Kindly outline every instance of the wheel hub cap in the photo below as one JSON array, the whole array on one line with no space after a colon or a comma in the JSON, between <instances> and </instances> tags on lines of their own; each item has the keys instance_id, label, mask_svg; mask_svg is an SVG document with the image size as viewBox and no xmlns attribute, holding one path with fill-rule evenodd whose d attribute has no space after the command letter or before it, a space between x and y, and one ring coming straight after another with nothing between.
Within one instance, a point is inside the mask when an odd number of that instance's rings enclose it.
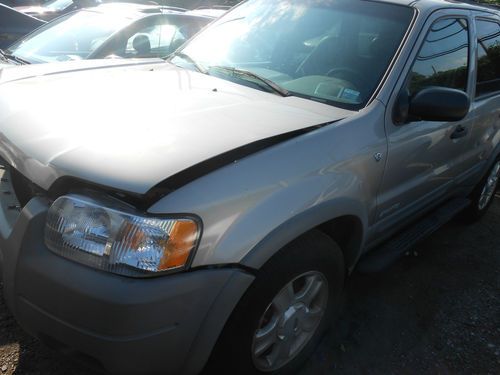
<instances>
[{"instance_id":1,"label":"wheel hub cap","mask_svg":"<svg viewBox=\"0 0 500 375\"><path fill-rule=\"evenodd\" d=\"M328 297L328 288L327 281L322 273L314 271L302 274L287 284L273 299L261 318L259 327L255 333L252 344L252 358L256 368L262 371L274 371L286 365L301 351L314 335L326 310Z\"/></svg>"}]
</instances>

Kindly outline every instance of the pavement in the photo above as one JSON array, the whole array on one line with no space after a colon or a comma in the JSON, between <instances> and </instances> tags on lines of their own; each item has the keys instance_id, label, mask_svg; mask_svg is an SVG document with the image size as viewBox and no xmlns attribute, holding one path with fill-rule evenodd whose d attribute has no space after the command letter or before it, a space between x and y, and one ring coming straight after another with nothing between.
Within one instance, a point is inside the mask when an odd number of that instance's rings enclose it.
<instances>
[{"instance_id":1,"label":"pavement","mask_svg":"<svg viewBox=\"0 0 500 375\"><path fill-rule=\"evenodd\" d=\"M303 375L332 374L500 374L500 194L496 199L488 213L480 222L469 226L455 219L415 247L408 255L383 272L375 274L354 273L348 280L340 318L299 373ZM6 308L0 291L0 375L36 375L92 375L91 371L61 354L46 348L39 342L22 331Z\"/></svg>"}]
</instances>

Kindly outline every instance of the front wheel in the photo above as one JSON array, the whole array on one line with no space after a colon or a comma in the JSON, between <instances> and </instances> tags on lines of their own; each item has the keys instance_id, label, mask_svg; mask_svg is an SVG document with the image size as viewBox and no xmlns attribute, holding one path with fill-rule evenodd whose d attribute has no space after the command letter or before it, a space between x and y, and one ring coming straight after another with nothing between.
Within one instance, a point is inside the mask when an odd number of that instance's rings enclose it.
<instances>
[{"instance_id":1,"label":"front wheel","mask_svg":"<svg viewBox=\"0 0 500 375\"><path fill-rule=\"evenodd\" d=\"M332 321L340 302L340 298L344 280L344 263L342 253L337 245L328 236L318 231L311 231L300 237L281 250L268 261L258 273L257 277L235 309L225 327L213 352L211 360L207 368L208 372L248 374L282 374L295 372L311 353Z\"/></svg>"}]
</instances>

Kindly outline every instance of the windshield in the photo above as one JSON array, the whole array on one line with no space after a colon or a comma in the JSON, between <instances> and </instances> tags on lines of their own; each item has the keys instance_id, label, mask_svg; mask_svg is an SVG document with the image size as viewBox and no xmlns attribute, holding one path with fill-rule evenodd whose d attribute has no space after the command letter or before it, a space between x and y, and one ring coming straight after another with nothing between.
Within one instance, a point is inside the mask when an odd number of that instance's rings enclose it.
<instances>
[{"instance_id":1,"label":"windshield","mask_svg":"<svg viewBox=\"0 0 500 375\"><path fill-rule=\"evenodd\" d=\"M49 0L43 4L43 7L51 11L55 11L56 12L64 10L70 6L74 2L71 0Z\"/></svg>"},{"instance_id":2,"label":"windshield","mask_svg":"<svg viewBox=\"0 0 500 375\"><path fill-rule=\"evenodd\" d=\"M105 14L91 11L83 10L60 18L55 21L49 23L24 39L11 46L8 52L29 62L34 63L57 61L63 61L84 59L88 56L113 34L133 21L132 19L118 15Z\"/></svg>"},{"instance_id":3,"label":"windshield","mask_svg":"<svg viewBox=\"0 0 500 375\"><path fill-rule=\"evenodd\" d=\"M195 70L193 61L207 73L255 88L264 88L262 84L257 85L242 74L234 74L234 69L247 71L273 82L291 94L351 109L362 108L376 89L406 32L413 16L412 8L392 4L355 0L251 0L232 10L195 38L182 50L183 54L171 59L172 63ZM191 62L182 56L189 56Z\"/></svg>"}]
</instances>

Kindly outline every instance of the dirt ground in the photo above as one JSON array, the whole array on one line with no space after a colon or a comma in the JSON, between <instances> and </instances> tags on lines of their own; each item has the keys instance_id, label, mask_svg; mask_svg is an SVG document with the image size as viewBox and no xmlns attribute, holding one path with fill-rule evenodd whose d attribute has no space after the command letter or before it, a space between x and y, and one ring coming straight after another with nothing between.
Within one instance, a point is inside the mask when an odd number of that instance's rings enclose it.
<instances>
[{"instance_id":1,"label":"dirt ground","mask_svg":"<svg viewBox=\"0 0 500 375\"><path fill-rule=\"evenodd\" d=\"M335 374L500 374L500 196L498 196L488 215L475 225L469 226L456 221L450 223L416 247L411 255L404 258L382 273L367 275L355 273L347 283L345 298L345 305L339 322L326 337L300 373L304 375ZM0 375L15 374L19 375L36 374L65 375L93 374L89 370L59 354L46 348L23 332L7 310L0 297Z\"/></svg>"}]
</instances>

